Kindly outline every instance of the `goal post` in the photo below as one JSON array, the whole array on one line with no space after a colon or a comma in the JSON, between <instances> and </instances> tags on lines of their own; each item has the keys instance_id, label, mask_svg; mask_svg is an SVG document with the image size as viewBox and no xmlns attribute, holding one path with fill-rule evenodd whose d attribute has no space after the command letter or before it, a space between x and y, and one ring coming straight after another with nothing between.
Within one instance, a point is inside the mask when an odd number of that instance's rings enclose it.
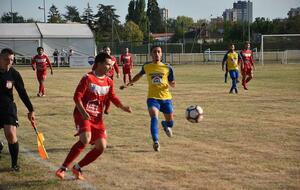
<instances>
[{"instance_id":1,"label":"goal post","mask_svg":"<svg viewBox=\"0 0 300 190\"><path fill-rule=\"evenodd\" d=\"M262 34L261 39L260 62L262 65L267 62L272 63L278 63L285 64L293 62L294 63L300 63L300 34L271 34L269 35L263 35Z\"/></svg>"}]
</instances>

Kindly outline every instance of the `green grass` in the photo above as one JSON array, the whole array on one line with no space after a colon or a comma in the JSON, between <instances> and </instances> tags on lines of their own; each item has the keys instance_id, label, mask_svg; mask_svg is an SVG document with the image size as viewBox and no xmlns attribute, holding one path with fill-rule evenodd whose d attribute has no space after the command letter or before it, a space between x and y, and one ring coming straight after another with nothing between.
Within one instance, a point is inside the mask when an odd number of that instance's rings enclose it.
<instances>
[{"instance_id":1,"label":"green grass","mask_svg":"<svg viewBox=\"0 0 300 190\"><path fill-rule=\"evenodd\" d=\"M300 189L300 131L300 65L295 63L290 65L273 65L257 66L254 79L249 83L249 92L239 88L239 94L228 94L230 83L223 83L224 75L219 65L179 65L174 67L177 87L172 90L175 112L174 138L168 138L160 128L161 153L153 152L149 126L149 118L146 108L146 91L147 86L145 77L132 87L122 91L117 88L121 83L121 79L116 79L116 92L125 105L130 105L133 110L132 114L125 113L113 106L109 115L105 119L108 135L108 148L99 160L82 169L87 179L83 184L71 179L69 174L68 180L60 181L55 178L54 173L63 161L70 148L78 138L72 137L75 132L72 114L74 108L74 104L72 99L74 91L80 79L89 70L64 68L54 69L54 76L48 75L46 82L46 90L47 96L43 98L36 97L38 87L33 71L28 68L16 68L21 72L28 92L35 107L38 127L45 137L45 144L50 157L48 161L37 161L36 135L26 119L26 109L15 92L15 99L17 103L20 123L18 130L18 136L21 147L20 160L22 171L16 174L8 171L10 160L6 144L0 159L0 189L88 189L92 186L96 189L195 189ZM197 124L188 123L184 117L186 107L198 103L204 110L204 120ZM5 139L2 131L0 139ZM135 73L140 69L136 66Z\"/></svg>"}]
</instances>

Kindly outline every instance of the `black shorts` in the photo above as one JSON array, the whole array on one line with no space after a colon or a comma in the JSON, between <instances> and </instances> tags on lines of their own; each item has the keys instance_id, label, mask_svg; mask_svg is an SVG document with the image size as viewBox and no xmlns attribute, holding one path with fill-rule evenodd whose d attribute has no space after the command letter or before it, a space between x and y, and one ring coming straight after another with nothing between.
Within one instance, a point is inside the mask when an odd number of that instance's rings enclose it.
<instances>
[{"instance_id":1,"label":"black shorts","mask_svg":"<svg viewBox=\"0 0 300 190\"><path fill-rule=\"evenodd\" d=\"M13 125L17 127L19 126L18 121L17 112L17 108L15 103L11 103L9 106L9 108L3 112L3 110L0 111L0 129L4 127L4 125Z\"/></svg>"}]
</instances>

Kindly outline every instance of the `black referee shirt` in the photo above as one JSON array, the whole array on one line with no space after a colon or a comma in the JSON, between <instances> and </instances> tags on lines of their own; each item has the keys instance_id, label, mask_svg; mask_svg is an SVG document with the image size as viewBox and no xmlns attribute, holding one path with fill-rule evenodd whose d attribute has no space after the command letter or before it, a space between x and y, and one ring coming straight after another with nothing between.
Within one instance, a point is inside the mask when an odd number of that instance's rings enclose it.
<instances>
[{"instance_id":1,"label":"black referee shirt","mask_svg":"<svg viewBox=\"0 0 300 190\"><path fill-rule=\"evenodd\" d=\"M11 105L14 103L13 92L13 86L16 89L21 99L27 108L29 112L33 112L33 107L31 103L27 93L24 87L24 83L22 78L19 72L17 71L12 67L7 71L1 71L0 69L0 112L1 114L5 114L10 112Z\"/></svg>"}]
</instances>

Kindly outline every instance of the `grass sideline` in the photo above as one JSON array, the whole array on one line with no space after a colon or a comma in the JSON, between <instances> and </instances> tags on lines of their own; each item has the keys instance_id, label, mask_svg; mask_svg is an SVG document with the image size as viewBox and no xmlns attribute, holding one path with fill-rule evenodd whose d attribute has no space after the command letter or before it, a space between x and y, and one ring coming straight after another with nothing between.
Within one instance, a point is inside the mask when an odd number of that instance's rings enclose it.
<instances>
[{"instance_id":1,"label":"grass sideline","mask_svg":"<svg viewBox=\"0 0 300 190\"><path fill-rule=\"evenodd\" d=\"M55 68L53 76L47 74L46 87L46 97L40 98L36 97L38 87L34 72L29 68L16 68L22 75L27 89L36 111L37 127L45 136L45 143L50 159L46 162L37 159L36 137L32 128L26 118L27 110L14 91L15 99L18 106L18 113L21 126L17 130L21 149L20 156L21 173L12 173L8 171L10 164L8 149L6 144L0 159L0 189L26 189L30 190L39 189L47 189L51 190L62 189L148 189L268 189L300 189L300 157L300 64L278 65L271 65L257 66L254 79L249 85L249 91L244 91L240 86L238 95L228 94L230 83L225 84L220 65L199 65L174 65L177 87L172 90L175 112L174 138L168 138L160 127L160 133L161 153L153 152L149 128L149 118L145 105L147 86L145 77L132 87L122 91L117 88L121 85L121 79L116 79L115 89L116 93L126 105L130 105L133 110L132 114L123 112L112 105L110 114L105 119L108 135L108 148L101 158L82 170L87 179L83 184L70 179L63 181L58 180L53 174L60 165L76 139L73 135L75 133L72 115L74 104L72 99L75 88L82 76L89 70L85 69ZM193 124L186 121L184 117L185 108L194 104L199 104L204 110L204 120L198 124ZM4 140L3 130L0 131L0 139ZM138 72L140 67L136 67L134 73Z\"/></svg>"}]
</instances>

